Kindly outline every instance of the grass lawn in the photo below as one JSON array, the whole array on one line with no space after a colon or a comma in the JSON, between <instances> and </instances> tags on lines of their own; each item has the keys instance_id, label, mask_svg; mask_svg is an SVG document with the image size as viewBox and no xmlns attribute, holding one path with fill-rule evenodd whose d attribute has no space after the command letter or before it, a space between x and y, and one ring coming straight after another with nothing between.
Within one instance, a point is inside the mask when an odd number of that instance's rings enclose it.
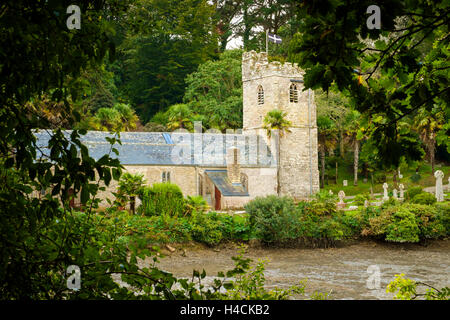
<instances>
[{"instance_id":1,"label":"grass lawn","mask_svg":"<svg viewBox=\"0 0 450 320\"><path fill-rule=\"evenodd\" d=\"M353 185L353 170L352 166L344 167L346 166L340 166L338 174L338 180L339 184L335 184L330 178L328 185L326 179L324 190L331 190L336 194L341 190L345 191L346 196L368 193L370 193L371 184L370 177L366 183L363 182L364 177L359 175L358 186ZM426 187L435 186L436 179L431 173L431 166L427 164L421 164L419 169L420 181L414 182L409 178L415 174L415 168L412 168L406 171L401 172L403 179L397 179L397 183L403 183L406 191L409 187L417 186ZM448 179L450 175L450 166L442 164L441 166L436 165L434 170L440 170L444 172L444 181L443 179L444 189L448 184ZM389 185L389 191L392 191L393 187L393 173L386 173L387 181ZM383 193L382 183L376 183L373 187L373 193ZM343 186L343 180L348 180L348 187Z\"/></svg>"}]
</instances>

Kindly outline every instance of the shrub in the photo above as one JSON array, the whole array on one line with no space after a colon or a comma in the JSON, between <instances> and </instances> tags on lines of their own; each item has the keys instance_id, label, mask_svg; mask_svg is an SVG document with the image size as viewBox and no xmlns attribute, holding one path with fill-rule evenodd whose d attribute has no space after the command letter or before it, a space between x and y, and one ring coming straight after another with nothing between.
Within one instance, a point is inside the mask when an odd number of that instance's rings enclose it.
<instances>
[{"instance_id":1,"label":"shrub","mask_svg":"<svg viewBox=\"0 0 450 320\"><path fill-rule=\"evenodd\" d=\"M417 183L421 178L420 174L416 173L414 173L411 177L410 175L410 180L415 183Z\"/></svg>"},{"instance_id":2,"label":"shrub","mask_svg":"<svg viewBox=\"0 0 450 320\"><path fill-rule=\"evenodd\" d=\"M404 207L400 207L392 216L392 223L389 224L386 231L386 240L396 242L419 242L419 228L414 214Z\"/></svg>"},{"instance_id":3,"label":"shrub","mask_svg":"<svg viewBox=\"0 0 450 320\"><path fill-rule=\"evenodd\" d=\"M263 197L258 197L245 205L245 211L249 214L250 224L254 232L256 237L266 242L282 241L291 238L295 238L295 229L298 225L297 221L298 221L294 203L292 199L288 197L279 197L272 195L262 198Z\"/></svg>"},{"instance_id":4,"label":"shrub","mask_svg":"<svg viewBox=\"0 0 450 320\"><path fill-rule=\"evenodd\" d=\"M221 223L218 219L215 213L210 214L206 214L202 212L198 212L194 211L190 220L191 226L191 231L192 239L196 241L204 243L210 245L215 245L219 243L222 239L223 235L221 231Z\"/></svg>"},{"instance_id":5,"label":"shrub","mask_svg":"<svg viewBox=\"0 0 450 320\"><path fill-rule=\"evenodd\" d=\"M417 204L433 205L436 201L436 199L434 195L430 193L424 192L421 193L416 195L412 198L411 202Z\"/></svg>"},{"instance_id":6,"label":"shrub","mask_svg":"<svg viewBox=\"0 0 450 320\"><path fill-rule=\"evenodd\" d=\"M445 235L446 231L444 226L440 220L437 214L438 210L433 206L417 204L408 204L408 210L414 214L419 227L421 239L429 239L438 238Z\"/></svg>"},{"instance_id":7,"label":"shrub","mask_svg":"<svg viewBox=\"0 0 450 320\"><path fill-rule=\"evenodd\" d=\"M412 187L407 190L406 195L409 200L413 199L417 194L419 194L423 192L421 187Z\"/></svg>"},{"instance_id":8,"label":"shrub","mask_svg":"<svg viewBox=\"0 0 450 320\"><path fill-rule=\"evenodd\" d=\"M138 210L139 213L150 216L157 215L179 216L183 214L184 208L184 198L181 189L177 185L170 183L156 183L151 187L146 187L142 189L140 196L142 203Z\"/></svg>"},{"instance_id":9,"label":"shrub","mask_svg":"<svg viewBox=\"0 0 450 320\"><path fill-rule=\"evenodd\" d=\"M376 173L373 175L374 183L383 183L387 181L387 178L385 173L383 172L379 173Z\"/></svg>"},{"instance_id":10,"label":"shrub","mask_svg":"<svg viewBox=\"0 0 450 320\"><path fill-rule=\"evenodd\" d=\"M370 200L370 195L367 193L363 193L365 194L359 194L355 196L354 201L355 205L361 206L364 205L365 201L366 200Z\"/></svg>"},{"instance_id":11,"label":"shrub","mask_svg":"<svg viewBox=\"0 0 450 320\"><path fill-rule=\"evenodd\" d=\"M143 178L143 174L133 174L126 172L120 177L118 190L115 194L116 198L116 204L122 207L124 207L129 201L130 205L130 209L134 215L135 211L135 199L141 191L145 182L145 179Z\"/></svg>"},{"instance_id":12,"label":"shrub","mask_svg":"<svg viewBox=\"0 0 450 320\"><path fill-rule=\"evenodd\" d=\"M190 215L194 212L206 212L209 208L209 206L205 199L201 196L187 196L187 198L185 202L184 213L186 215Z\"/></svg>"},{"instance_id":13,"label":"shrub","mask_svg":"<svg viewBox=\"0 0 450 320\"><path fill-rule=\"evenodd\" d=\"M445 234L448 235L450 234L450 204L446 203L437 203L435 204L436 212L436 220L440 222L445 230Z\"/></svg>"}]
</instances>

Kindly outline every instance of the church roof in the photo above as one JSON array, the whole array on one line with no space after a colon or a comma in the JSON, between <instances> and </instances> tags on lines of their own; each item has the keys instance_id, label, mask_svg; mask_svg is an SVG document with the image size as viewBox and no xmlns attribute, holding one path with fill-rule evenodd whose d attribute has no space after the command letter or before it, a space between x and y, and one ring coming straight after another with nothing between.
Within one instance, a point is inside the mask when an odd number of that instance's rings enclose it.
<instances>
[{"instance_id":1,"label":"church roof","mask_svg":"<svg viewBox=\"0 0 450 320\"><path fill-rule=\"evenodd\" d=\"M223 196L249 196L248 192L246 191L241 183L231 183L228 178L226 170L205 170L206 175L211 179L214 184L219 190Z\"/></svg>"},{"instance_id":2,"label":"church roof","mask_svg":"<svg viewBox=\"0 0 450 320\"><path fill-rule=\"evenodd\" d=\"M121 145L116 142L113 147L119 151L119 155L110 152L111 146L106 137L114 137L114 134L102 131L88 131L86 135L81 135L80 140L89 149L89 155L97 160L107 153L113 158L119 158L122 165L179 165L211 167L217 167L226 166L226 150L234 145L241 149L241 166L248 167L267 167L275 162L269 148L262 137L238 134L214 134L143 132L120 132ZM51 135L51 130L37 130L35 134L39 148L37 154L37 158L46 158L49 154L48 145ZM70 138L71 131L62 131L66 137Z\"/></svg>"}]
</instances>

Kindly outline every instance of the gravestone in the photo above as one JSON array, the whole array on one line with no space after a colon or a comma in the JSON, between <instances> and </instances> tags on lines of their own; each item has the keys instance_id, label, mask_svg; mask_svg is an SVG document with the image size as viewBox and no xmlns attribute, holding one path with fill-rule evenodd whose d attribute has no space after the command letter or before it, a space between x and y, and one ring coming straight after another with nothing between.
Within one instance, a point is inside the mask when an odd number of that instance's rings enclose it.
<instances>
[{"instance_id":1,"label":"gravestone","mask_svg":"<svg viewBox=\"0 0 450 320\"><path fill-rule=\"evenodd\" d=\"M450 176L448 179L449 184L448 185L447 190L450 191Z\"/></svg>"},{"instance_id":2,"label":"gravestone","mask_svg":"<svg viewBox=\"0 0 450 320\"><path fill-rule=\"evenodd\" d=\"M348 186L348 180L343 180L343 186L346 186L344 187Z\"/></svg>"},{"instance_id":3,"label":"gravestone","mask_svg":"<svg viewBox=\"0 0 450 320\"><path fill-rule=\"evenodd\" d=\"M329 194L332 195L334 194L332 190L329 190Z\"/></svg>"},{"instance_id":4,"label":"gravestone","mask_svg":"<svg viewBox=\"0 0 450 320\"><path fill-rule=\"evenodd\" d=\"M403 184L399 184L400 196L400 200L403 201L404 199L404 186Z\"/></svg>"},{"instance_id":5,"label":"gravestone","mask_svg":"<svg viewBox=\"0 0 450 320\"><path fill-rule=\"evenodd\" d=\"M368 182L368 179L367 178L363 178L363 182L366 183Z\"/></svg>"},{"instance_id":6,"label":"gravestone","mask_svg":"<svg viewBox=\"0 0 450 320\"><path fill-rule=\"evenodd\" d=\"M345 208L345 203L344 201L345 195L344 191L340 190L338 194L339 200L338 205L337 203L338 208Z\"/></svg>"},{"instance_id":7,"label":"gravestone","mask_svg":"<svg viewBox=\"0 0 450 320\"><path fill-rule=\"evenodd\" d=\"M397 189L393 189L393 198L396 200L398 200L398 193Z\"/></svg>"},{"instance_id":8,"label":"gravestone","mask_svg":"<svg viewBox=\"0 0 450 320\"><path fill-rule=\"evenodd\" d=\"M382 200L385 201L389 200L388 191L388 185L389 184L385 183L384 182L383 187L384 192Z\"/></svg>"},{"instance_id":9,"label":"gravestone","mask_svg":"<svg viewBox=\"0 0 450 320\"><path fill-rule=\"evenodd\" d=\"M370 204L368 200L366 199L364 202L364 206L365 208L369 207Z\"/></svg>"},{"instance_id":10,"label":"gravestone","mask_svg":"<svg viewBox=\"0 0 450 320\"><path fill-rule=\"evenodd\" d=\"M441 202L444 201L444 197L442 180L444 176L444 174L441 170L437 170L434 175L436 179L435 195L437 202Z\"/></svg>"}]
</instances>

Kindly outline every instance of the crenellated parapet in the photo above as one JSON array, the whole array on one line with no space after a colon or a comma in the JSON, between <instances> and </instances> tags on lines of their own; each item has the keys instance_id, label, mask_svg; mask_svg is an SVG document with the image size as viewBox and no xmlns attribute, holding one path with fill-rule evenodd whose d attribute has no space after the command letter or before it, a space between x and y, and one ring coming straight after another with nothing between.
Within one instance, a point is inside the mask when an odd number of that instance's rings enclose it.
<instances>
[{"instance_id":1,"label":"crenellated parapet","mask_svg":"<svg viewBox=\"0 0 450 320\"><path fill-rule=\"evenodd\" d=\"M258 52L252 50L248 52L244 52L242 58L242 78L244 82L247 81L265 77L277 76L294 78L298 79L302 79L304 72L299 68L297 63L291 63L287 62L283 64L277 61L271 62L269 64L268 58L266 52L256 53Z\"/></svg>"}]
</instances>

